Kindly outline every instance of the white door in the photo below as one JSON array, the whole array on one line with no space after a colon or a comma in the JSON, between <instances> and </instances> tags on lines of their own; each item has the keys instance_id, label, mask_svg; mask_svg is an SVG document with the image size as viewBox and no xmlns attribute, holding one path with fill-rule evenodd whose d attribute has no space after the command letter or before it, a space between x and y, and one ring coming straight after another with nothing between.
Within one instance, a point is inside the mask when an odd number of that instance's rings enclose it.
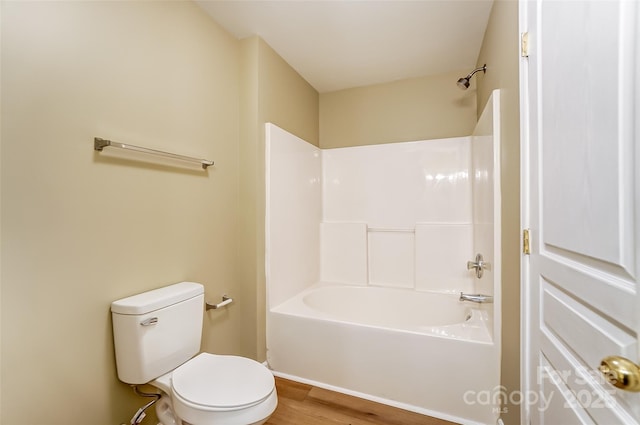
<instances>
[{"instance_id":1,"label":"white door","mask_svg":"<svg viewBox=\"0 0 640 425\"><path fill-rule=\"evenodd\" d=\"M520 29L528 32L528 58L521 61L521 97L523 134L523 224L531 230L531 256L523 256L523 371L523 423L556 425L581 424L640 424L640 393L613 388L599 368L602 359L615 354L640 364L638 339L640 303L637 293L640 270L640 32L640 8L637 1L520 0Z\"/></svg>"}]
</instances>

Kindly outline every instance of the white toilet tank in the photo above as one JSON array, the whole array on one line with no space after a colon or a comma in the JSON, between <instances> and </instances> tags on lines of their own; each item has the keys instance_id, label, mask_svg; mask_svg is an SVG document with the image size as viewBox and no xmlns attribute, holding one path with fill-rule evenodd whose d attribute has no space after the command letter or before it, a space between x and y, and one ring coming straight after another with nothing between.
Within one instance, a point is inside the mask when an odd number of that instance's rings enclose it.
<instances>
[{"instance_id":1,"label":"white toilet tank","mask_svg":"<svg viewBox=\"0 0 640 425\"><path fill-rule=\"evenodd\" d=\"M200 349L203 318L204 294L203 284L191 282L182 282L115 301L111 305L117 370L119 379L127 384L144 384L174 369L194 356Z\"/></svg>"}]
</instances>

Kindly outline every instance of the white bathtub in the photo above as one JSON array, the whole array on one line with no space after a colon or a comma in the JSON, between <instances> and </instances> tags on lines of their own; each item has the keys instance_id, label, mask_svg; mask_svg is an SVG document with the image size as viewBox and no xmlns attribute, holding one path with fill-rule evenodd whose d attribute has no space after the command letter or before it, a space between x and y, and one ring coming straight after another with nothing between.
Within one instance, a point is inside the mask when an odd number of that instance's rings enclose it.
<instances>
[{"instance_id":1,"label":"white bathtub","mask_svg":"<svg viewBox=\"0 0 640 425\"><path fill-rule=\"evenodd\" d=\"M268 363L277 375L354 395L425 414L462 423L478 423L495 424L499 415L497 400L486 400L489 394L494 395L499 383L498 348L491 338L489 314L475 304L458 301L458 294L424 292L402 289L330 284L315 285L272 309L268 316Z\"/></svg>"}]
</instances>

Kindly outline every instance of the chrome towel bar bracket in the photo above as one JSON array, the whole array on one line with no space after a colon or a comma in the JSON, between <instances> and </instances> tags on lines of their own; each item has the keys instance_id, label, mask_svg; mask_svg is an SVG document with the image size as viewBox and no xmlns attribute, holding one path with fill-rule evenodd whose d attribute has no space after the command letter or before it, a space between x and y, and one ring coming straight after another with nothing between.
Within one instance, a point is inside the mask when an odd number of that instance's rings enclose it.
<instances>
[{"instance_id":1,"label":"chrome towel bar bracket","mask_svg":"<svg viewBox=\"0 0 640 425\"><path fill-rule=\"evenodd\" d=\"M223 295L222 298L222 302L221 302L217 304L211 304L207 302L205 303L206 305L206 311L213 309L218 309L227 305L233 302L232 298L226 295Z\"/></svg>"},{"instance_id":2,"label":"chrome towel bar bracket","mask_svg":"<svg viewBox=\"0 0 640 425\"><path fill-rule=\"evenodd\" d=\"M94 140L94 150L101 151L106 147L113 147L145 153L188 162L200 164L205 171L210 166L214 165L214 162L210 160L202 159L153 149L127 144L112 141L96 137Z\"/></svg>"}]
</instances>

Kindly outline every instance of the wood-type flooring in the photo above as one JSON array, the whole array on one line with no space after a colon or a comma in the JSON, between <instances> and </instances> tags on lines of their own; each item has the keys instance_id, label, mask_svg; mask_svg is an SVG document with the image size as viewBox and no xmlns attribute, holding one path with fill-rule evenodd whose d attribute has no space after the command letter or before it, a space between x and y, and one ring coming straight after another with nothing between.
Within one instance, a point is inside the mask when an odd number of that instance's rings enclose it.
<instances>
[{"instance_id":1,"label":"wood-type flooring","mask_svg":"<svg viewBox=\"0 0 640 425\"><path fill-rule=\"evenodd\" d=\"M456 425L452 422L442 420L378 403L308 385L276 377L276 386L278 394L278 407L265 425Z\"/></svg>"}]
</instances>

